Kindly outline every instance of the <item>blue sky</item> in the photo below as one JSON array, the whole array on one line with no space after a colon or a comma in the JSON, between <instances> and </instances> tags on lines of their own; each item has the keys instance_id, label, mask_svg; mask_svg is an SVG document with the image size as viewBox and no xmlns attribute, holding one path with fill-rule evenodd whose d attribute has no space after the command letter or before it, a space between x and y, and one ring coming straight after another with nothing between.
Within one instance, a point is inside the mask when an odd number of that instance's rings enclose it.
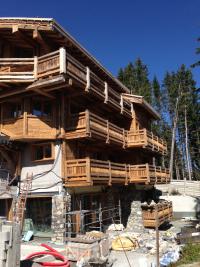
<instances>
[{"instance_id":1,"label":"blue sky","mask_svg":"<svg viewBox=\"0 0 200 267\"><path fill-rule=\"evenodd\" d=\"M94 56L110 71L115 75L117 75L119 68L125 66L128 62L133 61L138 57L141 57L144 63L148 65L150 77L156 74L161 82L165 72L175 70L183 63L189 66L200 58L195 53L195 49L198 45L197 38L200 37L200 0L194 0L120 0L77 0L73 1L63 0L52 1L40 0L11 0L9 1L1 1L0 16L50 17L54 18L67 30ZM199 87L200 87L200 68L197 68L192 71Z\"/></svg>"}]
</instances>

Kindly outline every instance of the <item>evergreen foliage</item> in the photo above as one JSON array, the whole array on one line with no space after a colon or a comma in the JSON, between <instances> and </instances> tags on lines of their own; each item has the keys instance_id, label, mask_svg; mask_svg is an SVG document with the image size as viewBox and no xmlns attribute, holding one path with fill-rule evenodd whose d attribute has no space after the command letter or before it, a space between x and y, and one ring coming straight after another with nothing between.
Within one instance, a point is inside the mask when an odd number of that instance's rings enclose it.
<instances>
[{"instance_id":1,"label":"evergreen foliage","mask_svg":"<svg viewBox=\"0 0 200 267\"><path fill-rule=\"evenodd\" d=\"M175 142L174 169L174 177L181 179L185 177L188 178L188 174L186 158L185 129L185 113L186 115L188 130L188 142L190 167L192 172L192 178L195 180L200 180L200 158L198 155L200 152L200 127L199 123L200 119L200 105L199 92L196 88L196 83L194 80L191 70L186 68L184 64L175 72L166 72L165 76L163 80L163 85L161 86L156 76L155 75L151 83L148 74L148 68L139 57L134 63L130 63L124 68L119 70L118 77L130 90L132 94L141 95L151 104L152 104L156 111L160 113L162 120L159 122L155 122L152 126L152 131L161 136L167 141L169 151L171 146L172 130L175 113L175 108L177 99L178 97L178 119ZM165 162L169 167L169 160L170 150Z\"/></svg>"}]
</instances>

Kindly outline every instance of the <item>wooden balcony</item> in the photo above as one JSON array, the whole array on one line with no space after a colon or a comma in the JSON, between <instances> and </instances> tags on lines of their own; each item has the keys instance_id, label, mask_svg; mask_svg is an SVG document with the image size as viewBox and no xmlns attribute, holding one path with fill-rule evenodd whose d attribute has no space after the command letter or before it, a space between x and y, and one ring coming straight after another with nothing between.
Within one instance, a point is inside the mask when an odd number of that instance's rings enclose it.
<instances>
[{"instance_id":1,"label":"wooden balcony","mask_svg":"<svg viewBox=\"0 0 200 267\"><path fill-rule=\"evenodd\" d=\"M142 207L142 214L144 227L155 228L156 226L156 217L158 217L158 226L162 225L164 223L169 222L172 218L173 214L172 203L171 201L160 201L159 203L152 205L143 204ZM155 213L157 212L157 214ZM157 208L157 211L156 210Z\"/></svg>"},{"instance_id":2,"label":"wooden balcony","mask_svg":"<svg viewBox=\"0 0 200 267\"><path fill-rule=\"evenodd\" d=\"M45 88L53 83L53 78L62 75L66 76L71 79L76 81L76 83L80 85L80 88L94 96L99 99L104 103L107 104L130 118L132 117L131 108L131 104L127 100L123 99L121 93L114 89L105 81L101 79L86 66L83 65L66 52L64 48L60 48L60 49L54 52L45 55L40 57L28 58L0 58L0 83L29 83L28 89L34 90L34 88ZM61 79L63 84L65 82L65 78ZM57 89L59 87L57 83L56 85ZM57 80L55 82L59 83Z\"/></svg>"},{"instance_id":3,"label":"wooden balcony","mask_svg":"<svg viewBox=\"0 0 200 267\"><path fill-rule=\"evenodd\" d=\"M142 164L138 165L129 165L129 182L131 183L135 183L152 184L165 184L170 182L170 180L169 169L155 166L147 164Z\"/></svg>"},{"instance_id":4,"label":"wooden balcony","mask_svg":"<svg viewBox=\"0 0 200 267\"><path fill-rule=\"evenodd\" d=\"M125 149L126 143L126 131L122 128L121 128L110 122L86 110L87 111L76 114L73 114L67 123L68 125L66 129L66 138L68 139L85 138L93 138L97 139L102 140L107 143L119 145L124 147Z\"/></svg>"},{"instance_id":5,"label":"wooden balcony","mask_svg":"<svg viewBox=\"0 0 200 267\"><path fill-rule=\"evenodd\" d=\"M66 134L66 139L89 138L93 138L100 139L106 142L106 143L115 144L122 146L125 148L140 148L138 147L146 148L153 151L163 154L167 154L167 146L165 141L145 129L140 130L135 132L126 130L117 126L114 124L86 110L87 111L71 115L67 123Z\"/></svg>"},{"instance_id":6,"label":"wooden balcony","mask_svg":"<svg viewBox=\"0 0 200 267\"><path fill-rule=\"evenodd\" d=\"M66 175L65 176L64 183L66 187L84 186L99 185L109 185L116 184L127 185L128 183L145 184L168 183L169 181L169 171L166 169L162 169L158 167L152 167L147 164L141 165L134 165L114 163L109 161L93 160L95 159L86 158L85 159L71 160L66 161L65 171Z\"/></svg>"},{"instance_id":7,"label":"wooden balcony","mask_svg":"<svg viewBox=\"0 0 200 267\"><path fill-rule=\"evenodd\" d=\"M34 75L34 58L0 58L0 82L10 82L14 83L23 82L33 82L35 78Z\"/></svg>"},{"instance_id":8,"label":"wooden balcony","mask_svg":"<svg viewBox=\"0 0 200 267\"><path fill-rule=\"evenodd\" d=\"M95 159L85 158L87 159L71 160L66 161L66 173L65 186L77 186L98 185L102 185L123 184L128 184L128 178L127 165L123 164L113 163L109 161L93 160Z\"/></svg>"},{"instance_id":9,"label":"wooden balcony","mask_svg":"<svg viewBox=\"0 0 200 267\"><path fill-rule=\"evenodd\" d=\"M149 149L149 150L157 152L163 154L163 155L167 153L167 146L166 142L162 139L155 135L151 132L145 129L140 129L142 130L134 131L128 131L127 136L127 146L128 148L137 147L141 147Z\"/></svg>"},{"instance_id":10,"label":"wooden balcony","mask_svg":"<svg viewBox=\"0 0 200 267\"><path fill-rule=\"evenodd\" d=\"M7 119L3 119L1 123L1 132L9 136L11 140L38 140L55 139L56 137L57 131L52 120L47 118L43 118L37 117L33 115L25 115L17 118Z\"/></svg>"}]
</instances>

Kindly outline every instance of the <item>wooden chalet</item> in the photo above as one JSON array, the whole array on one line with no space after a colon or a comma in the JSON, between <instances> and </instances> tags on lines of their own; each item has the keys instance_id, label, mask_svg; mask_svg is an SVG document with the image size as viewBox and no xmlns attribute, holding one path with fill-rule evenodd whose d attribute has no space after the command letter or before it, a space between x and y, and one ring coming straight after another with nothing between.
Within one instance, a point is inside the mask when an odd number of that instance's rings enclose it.
<instances>
[{"instance_id":1,"label":"wooden chalet","mask_svg":"<svg viewBox=\"0 0 200 267\"><path fill-rule=\"evenodd\" d=\"M146 102L142 96L131 95L128 88L113 76L53 19L27 18L0 18L0 104L1 112L0 125L1 137L7 140L12 146L0 142L0 155L2 163L7 170L11 179L17 176L18 182L23 181L28 173L33 173L32 190L27 204L31 213L32 207L37 206L37 199L42 199L46 206L50 205L52 196L64 190L71 192L93 194L98 191L102 193L102 188L136 185L152 186L156 184L169 183L169 170L163 167L157 166L155 159L165 155L167 151L166 142L151 131L151 122L160 118L159 114ZM33 214L27 214L28 218L32 216L36 219ZM45 207L42 212L46 214Z\"/></svg>"}]
</instances>

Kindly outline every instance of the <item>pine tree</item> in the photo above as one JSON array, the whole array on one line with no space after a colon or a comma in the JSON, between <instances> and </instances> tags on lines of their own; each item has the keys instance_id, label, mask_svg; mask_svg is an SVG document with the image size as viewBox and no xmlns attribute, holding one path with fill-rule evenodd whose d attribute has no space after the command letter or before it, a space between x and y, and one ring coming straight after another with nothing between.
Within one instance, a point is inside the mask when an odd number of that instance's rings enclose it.
<instances>
[{"instance_id":1,"label":"pine tree","mask_svg":"<svg viewBox=\"0 0 200 267\"><path fill-rule=\"evenodd\" d=\"M150 104L152 101L152 97L151 82L149 81L148 74L148 69L146 65L144 64L140 58L138 58L134 63L134 64L130 62L124 69L120 68L118 75L118 79L123 83L130 89L131 93L131 94L135 94L144 96L144 97Z\"/></svg>"}]
</instances>

